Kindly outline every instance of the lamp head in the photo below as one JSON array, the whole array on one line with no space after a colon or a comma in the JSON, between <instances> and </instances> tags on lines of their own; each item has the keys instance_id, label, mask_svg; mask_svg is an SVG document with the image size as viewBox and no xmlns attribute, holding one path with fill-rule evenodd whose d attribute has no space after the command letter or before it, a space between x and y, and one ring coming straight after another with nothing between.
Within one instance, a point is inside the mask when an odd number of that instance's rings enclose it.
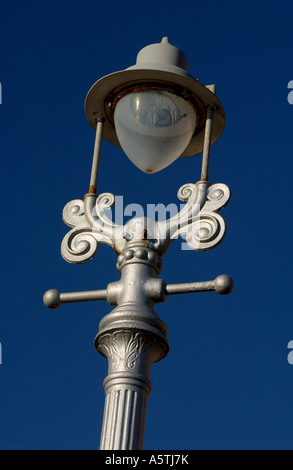
<instances>
[{"instance_id":1,"label":"lamp head","mask_svg":"<svg viewBox=\"0 0 293 470\"><path fill-rule=\"evenodd\" d=\"M103 137L115 145L122 148L131 161L144 172L153 173L166 167L179 157L188 157L196 155L203 151L204 138L204 131L207 109L211 104L215 107L213 123L212 144L218 139L224 129L225 121L225 115L222 105L213 92L202 84L188 72L188 60L183 52L170 44L168 38L163 38L161 43L147 46L138 53L136 64L123 71L117 72L106 76L97 81L87 94L85 105L86 116L94 129L96 128L96 119L101 118L105 119Z\"/></svg>"}]
</instances>

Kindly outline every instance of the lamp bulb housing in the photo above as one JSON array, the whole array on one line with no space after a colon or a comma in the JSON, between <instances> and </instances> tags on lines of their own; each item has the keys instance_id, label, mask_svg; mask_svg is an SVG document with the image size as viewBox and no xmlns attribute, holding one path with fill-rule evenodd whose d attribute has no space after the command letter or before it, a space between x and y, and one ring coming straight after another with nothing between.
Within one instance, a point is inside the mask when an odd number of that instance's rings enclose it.
<instances>
[{"instance_id":1,"label":"lamp bulb housing","mask_svg":"<svg viewBox=\"0 0 293 470\"><path fill-rule=\"evenodd\" d=\"M145 173L155 173L165 168L175 161L182 154L192 138L197 122L197 115L193 105L175 94L164 90L154 89L148 89L144 87L142 91L131 91L120 99L116 105L114 115L115 128L120 145L132 163Z\"/></svg>"}]
</instances>

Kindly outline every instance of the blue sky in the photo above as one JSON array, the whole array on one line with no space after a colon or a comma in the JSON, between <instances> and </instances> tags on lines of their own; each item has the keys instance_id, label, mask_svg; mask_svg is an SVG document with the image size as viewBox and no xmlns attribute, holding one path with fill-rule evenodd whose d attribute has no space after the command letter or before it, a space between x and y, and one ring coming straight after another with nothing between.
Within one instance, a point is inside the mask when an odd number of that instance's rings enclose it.
<instances>
[{"instance_id":1,"label":"blue sky","mask_svg":"<svg viewBox=\"0 0 293 470\"><path fill-rule=\"evenodd\" d=\"M107 374L106 360L97 353L93 345L99 322L112 308L105 302L65 305L54 311L46 309L42 302L43 293L54 286L64 292L105 288L108 283L119 279L114 251L102 244L93 261L82 265L69 265L60 256L60 243L68 230L60 218L65 204L75 198L82 198L88 189L94 134L84 115L84 101L87 91L98 78L133 65L139 49L166 36L188 56L190 72L205 84L216 83L218 95L226 111L227 121L223 135L212 148L209 182L228 184L233 198L221 214L227 223L227 234L221 245L208 252L182 251L180 241L174 242L164 258L163 278L169 283L209 280L225 272L235 279L235 291L227 298L211 293L171 297L155 309L169 328L170 353L167 358L153 366L151 377L153 388L148 404L144 449L292 449L293 400L293 366L288 363L288 344L293 338L292 289L292 242L293 106L288 103L288 82L293 79L292 54L292 3L283 1L235 2L185 2L182 6L168 2L131 2L63 1L42 2L3 2L0 14L0 81L2 85L2 103L0 107L0 137L2 192L0 341L2 348L2 363L0 367L0 449L94 449L98 447L104 403L103 379ZM137 170L118 148L103 141L98 191L123 195L125 203L177 203L176 192L184 183L195 182L200 178L200 157L179 160L163 171L149 176Z\"/></svg>"}]
</instances>

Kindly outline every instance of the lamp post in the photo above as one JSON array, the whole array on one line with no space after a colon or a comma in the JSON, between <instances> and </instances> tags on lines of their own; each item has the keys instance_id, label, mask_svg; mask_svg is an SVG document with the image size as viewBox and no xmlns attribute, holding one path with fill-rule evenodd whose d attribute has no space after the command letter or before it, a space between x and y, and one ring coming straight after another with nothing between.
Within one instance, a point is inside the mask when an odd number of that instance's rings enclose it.
<instances>
[{"instance_id":1,"label":"lamp post","mask_svg":"<svg viewBox=\"0 0 293 470\"><path fill-rule=\"evenodd\" d=\"M50 308L56 308L64 303L86 301L107 300L109 304L115 306L114 310L101 320L95 342L96 349L108 359L109 371L104 383L106 397L100 449L105 450L142 450L147 399L151 391L150 372L153 363L164 358L168 354L167 327L154 311L155 304L166 300L169 295L209 291L228 294L234 289L233 279L226 275L218 276L215 280L172 285L159 278L162 268L162 258L173 240L184 236L189 247L198 251L210 250L221 242L225 234L225 222L218 213L230 200L230 189L224 184L209 185L208 178L210 147L221 136L225 123L224 109L215 94L215 85L205 87L187 71L188 63L184 53L170 44L168 38L163 38L162 43L149 45L139 52L136 65L123 71L111 74L98 80L89 91L85 104L86 115L96 134L89 190L83 201L78 199L68 203L63 210L63 221L73 229L64 237L61 247L62 256L68 263L84 263L93 258L100 242L113 246L118 256L117 268L121 275L120 280L111 283L103 290L69 293L61 293L54 288L44 294L44 304ZM152 173L162 170L179 157L183 158L203 153L201 177L197 183L184 184L178 191L178 198L186 203L178 214L165 221L154 221L144 217L137 217L129 221L125 226L116 224L106 216L106 211L114 206L115 196L110 193L97 194L97 181L102 137L122 148L130 160L143 172Z\"/></svg>"}]
</instances>

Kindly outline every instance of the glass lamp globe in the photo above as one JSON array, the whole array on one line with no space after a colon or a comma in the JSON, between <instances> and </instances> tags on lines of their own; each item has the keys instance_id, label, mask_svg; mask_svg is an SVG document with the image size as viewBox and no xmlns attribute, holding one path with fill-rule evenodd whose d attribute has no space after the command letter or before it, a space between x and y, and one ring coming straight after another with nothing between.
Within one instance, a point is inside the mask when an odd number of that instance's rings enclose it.
<instances>
[{"instance_id":1,"label":"glass lamp globe","mask_svg":"<svg viewBox=\"0 0 293 470\"><path fill-rule=\"evenodd\" d=\"M151 90L133 91L120 98L115 107L114 119L117 137L122 148L132 163L145 173L155 173L165 168L175 161L184 151L188 145L193 135L197 122L197 115L193 106L182 98L168 91Z\"/></svg>"}]
</instances>

